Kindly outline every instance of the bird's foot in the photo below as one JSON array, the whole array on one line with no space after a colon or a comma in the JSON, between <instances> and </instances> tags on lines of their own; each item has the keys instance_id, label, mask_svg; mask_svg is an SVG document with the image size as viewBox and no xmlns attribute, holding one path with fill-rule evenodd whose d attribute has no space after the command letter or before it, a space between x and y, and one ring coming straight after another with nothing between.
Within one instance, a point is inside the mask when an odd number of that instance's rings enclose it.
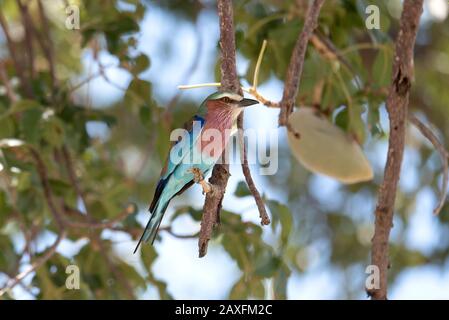
<instances>
[{"instance_id":1,"label":"bird's foot","mask_svg":"<svg viewBox=\"0 0 449 320\"><path fill-rule=\"evenodd\" d=\"M201 185L203 192L202 190L203 195L208 193L212 191L212 189L211 184L204 180L204 176L202 172L199 168L198 168L195 167L190 169L194 176L194 182Z\"/></svg>"},{"instance_id":2,"label":"bird's foot","mask_svg":"<svg viewBox=\"0 0 449 320\"><path fill-rule=\"evenodd\" d=\"M211 187L210 183L206 182L205 180L201 180L199 183L202 187L203 191L202 192L203 195L208 193L212 191L212 187Z\"/></svg>"}]
</instances>

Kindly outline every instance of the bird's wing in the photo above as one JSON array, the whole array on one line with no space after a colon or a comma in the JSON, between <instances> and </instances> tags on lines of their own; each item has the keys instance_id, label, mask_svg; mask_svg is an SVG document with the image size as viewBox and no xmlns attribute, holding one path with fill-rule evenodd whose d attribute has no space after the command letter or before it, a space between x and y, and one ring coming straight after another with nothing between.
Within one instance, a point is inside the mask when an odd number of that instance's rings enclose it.
<instances>
[{"instance_id":1,"label":"bird's wing","mask_svg":"<svg viewBox=\"0 0 449 320\"><path fill-rule=\"evenodd\" d=\"M195 115L191 120L184 124L185 133L178 142L173 142L168 155L167 159L163 168L161 172L161 178L165 179L172 174L175 169L183 160L187 154L189 154L190 147L195 143L199 137L205 122L204 118L197 115ZM181 156L172 157L169 155L179 155L179 152L181 152ZM195 127L194 124L196 121L199 126Z\"/></svg>"},{"instance_id":2,"label":"bird's wing","mask_svg":"<svg viewBox=\"0 0 449 320\"><path fill-rule=\"evenodd\" d=\"M187 154L190 154L190 149L197 141L200 136L200 134L205 122L204 118L196 115L184 125L185 133L181 140L173 143L171 147L164 167L163 167L159 181L157 185L153 199L149 209L152 213L156 205L168 180L175 170L183 160ZM181 193L186 189L192 185L192 183L188 183L179 193ZM196 120L199 125L200 130L194 130L195 128L194 123ZM170 154L179 154L180 151L182 156L178 157L171 157Z\"/></svg>"}]
</instances>

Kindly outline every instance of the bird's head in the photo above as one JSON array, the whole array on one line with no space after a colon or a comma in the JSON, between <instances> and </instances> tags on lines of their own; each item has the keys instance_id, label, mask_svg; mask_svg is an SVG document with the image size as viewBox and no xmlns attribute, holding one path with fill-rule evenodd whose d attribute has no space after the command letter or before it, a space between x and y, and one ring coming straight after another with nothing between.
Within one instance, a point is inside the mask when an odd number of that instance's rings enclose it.
<instances>
[{"instance_id":1,"label":"bird's head","mask_svg":"<svg viewBox=\"0 0 449 320\"><path fill-rule=\"evenodd\" d=\"M206 99L203 103L207 110L208 111L230 112L236 116L245 108L245 107L260 103L257 100L249 99L235 93L225 92L215 92L206 98Z\"/></svg>"}]
</instances>

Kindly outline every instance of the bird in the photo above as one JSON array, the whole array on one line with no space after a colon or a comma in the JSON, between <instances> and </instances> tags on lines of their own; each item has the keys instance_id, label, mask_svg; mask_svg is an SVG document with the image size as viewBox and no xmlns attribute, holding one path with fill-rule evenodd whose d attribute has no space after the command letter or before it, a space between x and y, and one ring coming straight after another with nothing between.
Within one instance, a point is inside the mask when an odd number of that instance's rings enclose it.
<instances>
[{"instance_id":1,"label":"bird","mask_svg":"<svg viewBox=\"0 0 449 320\"><path fill-rule=\"evenodd\" d=\"M223 91L219 91L211 94L203 101L195 115L186 123L184 132L177 141L173 143L157 184L149 210L151 216L140 238L134 251L135 254L142 242L149 242L153 244L163 217L171 199L185 191L195 183L202 184L203 194L211 191L210 185L203 178L208 174L220 157L230 138L237 130L237 118L245 107L258 104L257 100L246 98L239 94Z\"/></svg>"}]
</instances>

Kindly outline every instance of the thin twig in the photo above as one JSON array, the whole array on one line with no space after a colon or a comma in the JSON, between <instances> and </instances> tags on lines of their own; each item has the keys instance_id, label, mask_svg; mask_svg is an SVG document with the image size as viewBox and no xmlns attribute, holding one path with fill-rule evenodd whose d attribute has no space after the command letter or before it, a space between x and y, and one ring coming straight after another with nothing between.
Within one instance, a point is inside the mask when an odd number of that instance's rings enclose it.
<instances>
[{"instance_id":1,"label":"thin twig","mask_svg":"<svg viewBox=\"0 0 449 320\"><path fill-rule=\"evenodd\" d=\"M97 61L99 69L99 72L102 78L109 84L117 89L121 91L126 92L127 89L114 82L107 76L106 71L105 65L103 65L98 59Z\"/></svg>"},{"instance_id":2,"label":"thin twig","mask_svg":"<svg viewBox=\"0 0 449 320\"><path fill-rule=\"evenodd\" d=\"M121 222L128 216L134 212L134 206L130 205L126 208L113 219L101 222L95 221L89 220L91 221L75 221L64 218L64 224L69 227L78 228L106 229L112 228L116 224ZM75 213L79 217L85 217L82 213L75 209L64 207L66 213Z\"/></svg>"},{"instance_id":3,"label":"thin twig","mask_svg":"<svg viewBox=\"0 0 449 320\"><path fill-rule=\"evenodd\" d=\"M38 151L31 147L29 149L32 156L36 163L36 167L42 186L44 193L45 199L55 220L60 231L64 230L64 218L57 207L55 203L50 184L49 183L47 170L45 165Z\"/></svg>"},{"instance_id":4,"label":"thin twig","mask_svg":"<svg viewBox=\"0 0 449 320\"><path fill-rule=\"evenodd\" d=\"M279 117L279 126L286 126L288 130L298 136L294 129L289 124L288 118L293 110L299 86L302 73L307 46L310 38L313 34L314 29L316 28L319 14L324 1L325 0L314 0L307 12L303 29L298 38L292 53L285 80L282 100L280 102L280 107L281 109Z\"/></svg>"},{"instance_id":5,"label":"thin twig","mask_svg":"<svg viewBox=\"0 0 449 320\"><path fill-rule=\"evenodd\" d=\"M38 31L35 31L38 36L37 38L40 45L46 56L48 62L51 81L53 90L55 90L57 83L56 73L55 68L56 64L54 50L53 42L52 41L48 19L45 13L45 9L43 5L41 0L37 0L40 18L41 19L44 33L46 36L45 38L41 37Z\"/></svg>"},{"instance_id":6,"label":"thin twig","mask_svg":"<svg viewBox=\"0 0 449 320\"><path fill-rule=\"evenodd\" d=\"M17 101L17 98L15 94L11 84L7 75L4 61L0 61L0 79L5 87L7 96L11 103L12 102L13 103Z\"/></svg>"},{"instance_id":7,"label":"thin twig","mask_svg":"<svg viewBox=\"0 0 449 320\"><path fill-rule=\"evenodd\" d=\"M61 149L62 157L69 179L77 194L81 199L82 200L84 205L86 205L85 200L85 195L80 186L78 181L70 153L66 145L63 145Z\"/></svg>"},{"instance_id":8,"label":"thin twig","mask_svg":"<svg viewBox=\"0 0 449 320\"><path fill-rule=\"evenodd\" d=\"M265 204L252 178L248 163L247 152L243 134L243 119L244 117L242 112L237 119L238 132L240 145L242 164L241 163L243 173L248 187L255 200L259 213L261 220L261 225L267 225L270 223L270 219L266 211Z\"/></svg>"},{"instance_id":9,"label":"thin twig","mask_svg":"<svg viewBox=\"0 0 449 320\"><path fill-rule=\"evenodd\" d=\"M279 103L271 101L267 99L259 93L257 89L258 85L259 75L261 65L264 54L266 48L267 42L266 40L263 40L262 46L256 63L253 79L253 83L252 85L247 91L252 95L261 103L268 107L279 107Z\"/></svg>"},{"instance_id":10,"label":"thin twig","mask_svg":"<svg viewBox=\"0 0 449 320\"><path fill-rule=\"evenodd\" d=\"M189 239L196 238L199 236L199 232L197 232L193 234L187 234L183 235L175 233L172 229L171 226L167 226L169 227L163 227L158 230L163 231L164 231L168 233L172 236L176 238L183 239Z\"/></svg>"},{"instance_id":11,"label":"thin twig","mask_svg":"<svg viewBox=\"0 0 449 320\"><path fill-rule=\"evenodd\" d=\"M103 65L103 70L93 74L90 74L89 76L82 80L78 83L74 85L70 85L70 88L67 90L71 93L79 89L83 86L89 83L96 78L101 77L105 70L112 67L118 67L112 64L108 64L110 65Z\"/></svg>"},{"instance_id":12,"label":"thin twig","mask_svg":"<svg viewBox=\"0 0 449 320\"><path fill-rule=\"evenodd\" d=\"M438 204L433 211L435 215L439 214L445 204L446 200L449 180L449 171L448 162L449 154L446 150L444 146L439 140L433 131L414 115L409 115L409 120L432 144L439 154L442 163L443 173L443 179L440 197L439 203Z\"/></svg>"},{"instance_id":13,"label":"thin twig","mask_svg":"<svg viewBox=\"0 0 449 320\"><path fill-rule=\"evenodd\" d=\"M386 103L387 110L389 115L390 131L387 159L384 174L384 179L380 187L375 213L375 228L372 243L371 264L379 268L380 275L379 288L368 289L367 293L375 300L383 300L387 298L387 272L389 265L389 259L388 255L389 249L389 237L393 222L394 206L405 144L405 126L407 117L409 97L413 74L413 51L423 6L423 0L410 0L404 2L399 31L396 41L392 77L392 81Z\"/></svg>"},{"instance_id":14,"label":"thin twig","mask_svg":"<svg viewBox=\"0 0 449 320\"><path fill-rule=\"evenodd\" d=\"M177 88L182 90L186 89L190 89L206 87L220 87L221 85L221 83L219 82L215 82L211 83L205 83L190 85L178 85L178 87Z\"/></svg>"},{"instance_id":15,"label":"thin twig","mask_svg":"<svg viewBox=\"0 0 449 320\"><path fill-rule=\"evenodd\" d=\"M31 264L31 266L24 271L15 276L15 277L0 290L0 296L1 296L13 288L18 284L28 275L36 270L47 262L55 253L60 243L66 236L66 231L63 230L58 236L56 240L50 248L46 251L44 255Z\"/></svg>"},{"instance_id":16,"label":"thin twig","mask_svg":"<svg viewBox=\"0 0 449 320\"><path fill-rule=\"evenodd\" d=\"M252 87L256 89L258 86L258 82L260 69L262 61L267 44L267 42L264 38L261 49L259 53L258 60L257 58L254 74L253 79L253 83Z\"/></svg>"},{"instance_id":17,"label":"thin twig","mask_svg":"<svg viewBox=\"0 0 449 320\"><path fill-rule=\"evenodd\" d=\"M32 81L36 78L36 72L34 60L35 56L33 44L33 39L34 33L32 25L32 21L29 12L28 5L23 4L21 0L17 0L17 2L21 16L22 22L24 26L25 30L25 45L28 51L26 52L28 60L29 75Z\"/></svg>"},{"instance_id":18,"label":"thin twig","mask_svg":"<svg viewBox=\"0 0 449 320\"><path fill-rule=\"evenodd\" d=\"M104 245L101 238L98 234L93 232L93 229L99 229L110 228L117 222L122 220L131 213L130 207L126 208L123 213L118 216L114 219L109 221L100 223L96 222L87 208L87 204L85 194L81 188L78 181L70 154L66 146L62 146L62 155L65 167L72 185L83 203L86 210L87 223L77 222L72 222L74 221L67 222L69 226L78 228L79 227L83 228L84 227L89 228L91 233L91 238L98 247L101 255L105 261L109 270L120 283L125 290L125 292L129 299L134 299L135 297L133 289L122 272L114 263Z\"/></svg>"},{"instance_id":19,"label":"thin twig","mask_svg":"<svg viewBox=\"0 0 449 320\"><path fill-rule=\"evenodd\" d=\"M3 30L10 55L11 58L14 64L15 70L19 79L20 79L20 84L24 92L27 97L32 97L33 93L31 87L31 85L28 80L25 76L25 73L22 67L22 64L19 59L18 48L17 50L16 44L13 40L10 34L8 25L4 16L1 9L0 11L0 25Z\"/></svg>"},{"instance_id":20,"label":"thin twig","mask_svg":"<svg viewBox=\"0 0 449 320\"><path fill-rule=\"evenodd\" d=\"M106 262L107 267L114 276L119 282L125 290L125 294L127 295L128 299L132 300L136 298L135 297L133 289L129 283L127 279L121 270L116 266L114 262L108 254L102 242L99 242L100 249L99 252L100 254Z\"/></svg>"},{"instance_id":21,"label":"thin twig","mask_svg":"<svg viewBox=\"0 0 449 320\"><path fill-rule=\"evenodd\" d=\"M237 73L236 64L233 13L232 0L217 0L217 9L218 13L220 30L221 62L221 90L243 94L240 85ZM219 216L221 209L224 195L230 174L229 173L229 164L215 164L209 183L213 186L214 192L207 193L204 205L199 240L199 256L202 257L207 253L207 247L212 233L213 227L219 223ZM226 155L226 149L222 154Z\"/></svg>"},{"instance_id":22,"label":"thin twig","mask_svg":"<svg viewBox=\"0 0 449 320\"><path fill-rule=\"evenodd\" d=\"M299 37L291 58L290 64L287 73L283 97L279 105L281 109L279 120L279 124L285 126L298 137L299 135L289 126L288 117L293 109L294 103L297 93L306 51L308 41L316 26L319 12L324 0L315 0L308 11L303 30ZM221 71L222 78L220 83L221 89L226 91L242 93L242 89L240 86L237 75L235 56L235 46L232 2L229 0L222 0L217 2L220 25L220 45L222 50ZM212 176L208 182L219 192L210 192L206 194L206 199L203 211L199 242L199 256L201 257L205 255L207 251L207 245L212 233L213 227L219 222L219 215L224 194L229 176L229 166L224 164L217 164L214 168ZM262 220L262 224L270 222L262 200L254 184L246 161L244 159L242 166L246 181L257 203ZM252 94L257 93L258 73L263 55L264 45L263 46L256 67L254 85L248 90ZM272 106L279 106L275 103L270 103L266 98L264 104ZM239 120L242 124L243 115L240 115ZM219 86L215 83L208 85ZM247 152L243 152L244 157ZM192 88L196 86L188 86Z\"/></svg>"}]
</instances>

